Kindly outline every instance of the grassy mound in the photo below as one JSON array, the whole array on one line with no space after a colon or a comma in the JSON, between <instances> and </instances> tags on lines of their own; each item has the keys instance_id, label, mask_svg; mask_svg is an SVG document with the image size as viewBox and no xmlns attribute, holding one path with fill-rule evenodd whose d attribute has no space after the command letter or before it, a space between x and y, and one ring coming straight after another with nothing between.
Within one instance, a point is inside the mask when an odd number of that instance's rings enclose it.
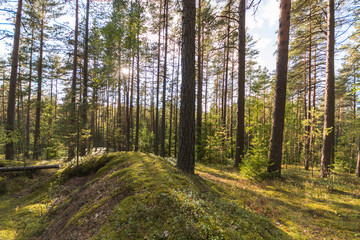
<instances>
[{"instance_id":1,"label":"grassy mound","mask_svg":"<svg viewBox=\"0 0 360 240\"><path fill-rule=\"evenodd\" d=\"M133 153L108 154L98 161L108 162L94 174L78 187L69 187L81 181L78 177L67 180L63 185L72 189L72 192L61 190L57 198L61 199L49 213L49 223L48 230L41 235L41 239L166 239L253 239L262 238L273 239L274 237L287 239L286 235L267 219L259 214L255 214L238 206L237 201L222 197L224 191L221 187L198 176L188 176L181 173L167 161L149 154Z\"/></svg>"},{"instance_id":2,"label":"grassy mound","mask_svg":"<svg viewBox=\"0 0 360 240\"><path fill-rule=\"evenodd\" d=\"M149 154L123 152L109 154L102 157L89 157L80 163L79 167L70 164L54 174L49 171L39 172L33 180L21 175L10 180L17 184L27 184L28 188L21 190L17 189L0 196L0 201L5 204L0 205L0 239L190 239L355 239L360 231L360 193L358 189L359 180L345 174L345 177L335 176L328 180L322 180L298 168L290 168L284 171L284 179L253 182L245 179L233 170L197 164L196 175L187 175L180 172L174 167L172 162Z\"/></svg>"}]
</instances>

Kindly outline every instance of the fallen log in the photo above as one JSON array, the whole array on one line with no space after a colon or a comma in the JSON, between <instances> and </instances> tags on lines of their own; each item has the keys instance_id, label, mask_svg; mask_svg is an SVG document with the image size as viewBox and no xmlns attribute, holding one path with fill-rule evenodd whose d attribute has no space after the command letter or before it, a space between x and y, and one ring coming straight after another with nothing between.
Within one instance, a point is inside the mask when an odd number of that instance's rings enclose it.
<instances>
[{"instance_id":1,"label":"fallen log","mask_svg":"<svg viewBox=\"0 0 360 240\"><path fill-rule=\"evenodd\" d=\"M60 165L37 165L39 166L34 166L16 167L0 167L0 172L4 172L21 171L33 170L42 169L47 169L60 168Z\"/></svg>"}]
</instances>

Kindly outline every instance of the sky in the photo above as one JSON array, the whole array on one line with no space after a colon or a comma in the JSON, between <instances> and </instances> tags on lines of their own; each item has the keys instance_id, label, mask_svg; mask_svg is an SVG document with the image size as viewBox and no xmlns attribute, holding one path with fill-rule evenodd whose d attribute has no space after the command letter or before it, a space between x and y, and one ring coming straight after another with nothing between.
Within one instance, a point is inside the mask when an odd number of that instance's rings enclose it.
<instances>
[{"instance_id":1,"label":"sky","mask_svg":"<svg viewBox=\"0 0 360 240\"><path fill-rule=\"evenodd\" d=\"M276 0L262 0L255 14L253 10L251 10L246 13L246 25L250 34L254 37L254 40L257 40L256 48L260 51L259 56L257 60L261 66L265 66L271 71L275 70L276 66L276 55L274 55L277 47L277 36L276 31L278 30L279 20L279 2Z\"/></svg>"}]
</instances>

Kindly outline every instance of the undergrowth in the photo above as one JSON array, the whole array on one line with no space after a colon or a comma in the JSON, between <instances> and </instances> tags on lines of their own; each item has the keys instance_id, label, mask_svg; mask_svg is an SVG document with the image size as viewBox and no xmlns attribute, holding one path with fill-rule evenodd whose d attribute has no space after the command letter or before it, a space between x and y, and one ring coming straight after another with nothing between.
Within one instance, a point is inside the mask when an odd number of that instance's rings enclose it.
<instances>
[{"instance_id":1,"label":"undergrowth","mask_svg":"<svg viewBox=\"0 0 360 240\"><path fill-rule=\"evenodd\" d=\"M163 159L150 154L127 152L120 152L98 157L91 156L81 160L78 167L75 161L68 163L54 174L47 170L36 173L33 179L23 174L12 178L3 177L0 182L6 182L6 189L0 196L0 239L354 239L359 238L360 200L359 179L344 173L334 173L329 179L319 179L317 170L312 174L292 165L283 170L283 178L270 180L252 181L242 176L233 167L197 163L195 175L182 174L174 166L174 158ZM19 186L28 186L20 190Z\"/></svg>"}]
</instances>

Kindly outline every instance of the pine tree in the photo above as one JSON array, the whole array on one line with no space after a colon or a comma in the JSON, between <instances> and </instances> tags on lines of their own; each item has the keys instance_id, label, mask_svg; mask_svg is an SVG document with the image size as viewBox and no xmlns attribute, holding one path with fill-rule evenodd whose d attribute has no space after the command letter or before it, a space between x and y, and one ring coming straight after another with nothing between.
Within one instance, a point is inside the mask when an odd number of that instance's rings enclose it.
<instances>
[{"instance_id":1,"label":"pine tree","mask_svg":"<svg viewBox=\"0 0 360 240\"><path fill-rule=\"evenodd\" d=\"M274 174L274 176L281 177L282 146L283 140L285 110L286 97L287 75L288 55L289 37L290 19L291 1L289 0L281 0L280 5L280 13L278 47L278 53L276 71L275 101L274 108L272 123L270 144L269 161L268 172Z\"/></svg>"},{"instance_id":2,"label":"pine tree","mask_svg":"<svg viewBox=\"0 0 360 240\"><path fill-rule=\"evenodd\" d=\"M180 112L179 135L179 149L177 161L177 167L181 170L188 173L194 173L195 167L195 25L196 13L195 0L183 0L182 45L182 71L181 100Z\"/></svg>"},{"instance_id":3,"label":"pine tree","mask_svg":"<svg viewBox=\"0 0 360 240\"><path fill-rule=\"evenodd\" d=\"M333 160L334 152L334 136L335 111L335 76L334 59L335 37L335 20L334 13L335 9L334 0L328 0L327 38L327 47L326 70L326 76L325 99L324 128L323 131L323 142L321 160L321 167L320 176L325 177L329 176L330 172L329 167Z\"/></svg>"},{"instance_id":4,"label":"pine tree","mask_svg":"<svg viewBox=\"0 0 360 240\"><path fill-rule=\"evenodd\" d=\"M15 108L16 98L16 86L17 78L18 64L18 60L20 37L21 18L22 8L22 0L18 0L18 4L16 16L15 28L15 32L13 46L11 66L11 71L9 91L8 97L7 118L6 129L7 139L5 155L5 159L14 160L14 146L13 142L14 132Z\"/></svg>"}]
</instances>

